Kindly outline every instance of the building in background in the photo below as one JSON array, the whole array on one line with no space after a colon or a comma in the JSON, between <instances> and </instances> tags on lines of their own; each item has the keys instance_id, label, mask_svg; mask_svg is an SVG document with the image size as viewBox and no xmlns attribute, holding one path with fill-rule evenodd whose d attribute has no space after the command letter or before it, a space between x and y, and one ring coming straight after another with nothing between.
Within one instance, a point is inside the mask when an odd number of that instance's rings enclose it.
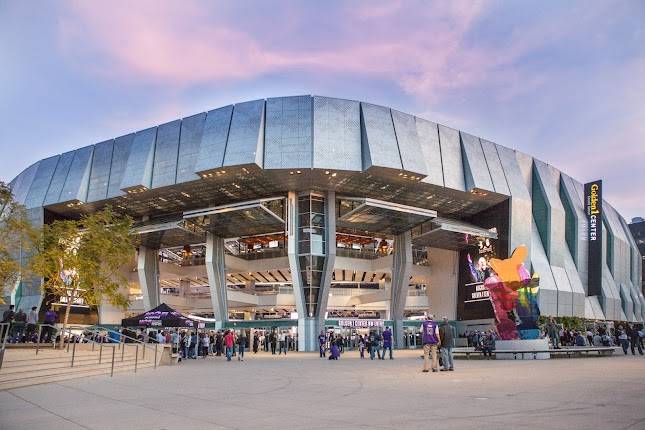
<instances>
[{"instance_id":1,"label":"building in background","mask_svg":"<svg viewBox=\"0 0 645 430\"><path fill-rule=\"evenodd\" d=\"M645 220L641 217L635 217L629 225L630 230L633 236L637 246L640 252L641 257L644 263L645 263ZM645 264L641 265L643 270L641 278L642 280L642 290L645 294Z\"/></svg>"},{"instance_id":2,"label":"building in background","mask_svg":"<svg viewBox=\"0 0 645 430\"><path fill-rule=\"evenodd\" d=\"M539 305L543 315L583 317L602 320L644 321L645 303L641 289L641 257L624 219L598 193L598 186L586 197L584 185L548 164L533 157L455 129L382 106L355 101L316 96L294 96L251 101L219 108L40 160L24 170L10 184L17 199L26 205L34 222L43 224L61 217L77 217L109 205L135 219L137 259L129 270L131 307L126 313L103 304L95 313L96 322L106 325L164 302L186 313L216 318L219 325L261 329L280 326L297 334L300 350L317 350L316 335L327 323L355 331L392 324L400 347L416 343L410 331L426 311L471 326L489 322L494 315L489 301L469 276L470 261L483 268L487 256L507 257L519 244L528 246L527 269L540 280ZM22 309L58 303L59 297L42 297L37 278L4 288L6 297ZM593 261L589 259L590 237L600 248ZM597 284L590 290L591 271ZM585 211L593 204L591 218Z\"/></svg>"}]
</instances>

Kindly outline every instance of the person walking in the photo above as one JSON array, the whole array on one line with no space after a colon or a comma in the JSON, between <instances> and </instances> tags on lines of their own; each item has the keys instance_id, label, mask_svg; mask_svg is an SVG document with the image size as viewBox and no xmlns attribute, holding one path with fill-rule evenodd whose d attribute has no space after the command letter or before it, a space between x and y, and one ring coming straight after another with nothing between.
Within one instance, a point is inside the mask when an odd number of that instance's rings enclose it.
<instances>
[{"instance_id":1,"label":"person walking","mask_svg":"<svg viewBox=\"0 0 645 430\"><path fill-rule=\"evenodd\" d=\"M223 338L222 334L219 330L216 334L215 340L216 356L221 356L223 351Z\"/></svg>"},{"instance_id":2,"label":"person walking","mask_svg":"<svg viewBox=\"0 0 645 430\"><path fill-rule=\"evenodd\" d=\"M240 335L237 339L238 351L238 361L244 361L244 353L246 345L246 339L247 341L246 335L244 330L241 330Z\"/></svg>"},{"instance_id":3,"label":"person walking","mask_svg":"<svg viewBox=\"0 0 645 430\"><path fill-rule=\"evenodd\" d=\"M439 328L441 343L441 354L443 363L443 367L442 371L454 371L453 349L455 344L456 332L455 328L448 322L448 317L443 317L443 321Z\"/></svg>"},{"instance_id":4,"label":"person walking","mask_svg":"<svg viewBox=\"0 0 645 430\"><path fill-rule=\"evenodd\" d=\"M50 342L54 334L54 329L53 325L57 323L56 322L58 318L58 314L54 311L53 307L49 307L51 308L45 313L44 320L44 324L46 324L45 328L43 335L46 342Z\"/></svg>"},{"instance_id":5,"label":"person walking","mask_svg":"<svg viewBox=\"0 0 645 430\"><path fill-rule=\"evenodd\" d=\"M370 357L370 360L374 360L375 358L377 346L378 345L377 336L375 332L371 331L369 335L368 341L368 345Z\"/></svg>"},{"instance_id":6,"label":"person walking","mask_svg":"<svg viewBox=\"0 0 645 430\"><path fill-rule=\"evenodd\" d=\"M287 354L286 343L286 334L285 332L281 332L279 335L279 350L278 355L282 354L283 350L285 355Z\"/></svg>"},{"instance_id":7,"label":"person walking","mask_svg":"<svg viewBox=\"0 0 645 430\"><path fill-rule=\"evenodd\" d=\"M623 350L625 355L629 354L628 353L629 343L629 336L628 336L626 331L621 324L618 326L617 335L618 341L620 344Z\"/></svg>"},{"instance_id":8,"label":"person walking","mask_svg":"<svg viewBox=\"0 0 645 430\"><path fill-rule=\"evenodd\" d=\"M325 358L326 354L326 349L325 345L326 341L326 336L322 329L318 337L319 347L319 358Z\"/></svg>"},{"instance_id":9,"label":"person walking","mask_svg":"<svg viewBox=\"0 0 645 430\"><path fill-rule=\"evenodd\" d=\"M202 350L203 358L205 359L208 357L210 348L210 338L207 333L203 333L202 346Z\"/></svg>"},{"instance_id":10,"label":"person walking","mask_svg":"<svg viewBox=\"0 0 645 430\"><path fill-rule=\"evenodd\" d=\"M0 337L0 341L4 340L7 335L10 340L13 336L13 328L12 324L14 320L15 316L14 305L10 305L8 309L3 312L2 323L8 324L6 325Z\"/></svg>"},{"instance_id":11,"label":"person walking","mask_svg":"<svg viewBox=\"0 0 645 430\"><path fill-rule=\"evenodd\" d=\"M190 355L190 350L191 338L190 333L186 332L184 332L183 344L184 348L184 359L189 359L191 354Z\"/></svg>"},{"instance_id":12,"label":"person walking","mask_svg":"<svg viewBox=\"0 0 645 430\"><path fill-rule=\"evenodd\" d=\"M482 342L482 351L484 356L487 360L492 358L492 352L494 348L495 339L491 330L489 333L488 331L483 334L481 342Z\"/></svg>"},{"instance_id":13,"label":"person walking","mask_svg":"<svg viewBox=\"0 0 645 430\"><path fill-rule=\"evenodd\" d=\"M550 317L548 322L546 325L546 331L554 349L559 349L559 329L557 324L555 321L554 317Z\"/></svg>"},{"instance_id":14,"label":"person walking","mask_svg":"<svg viewBox=\"0 0 645 430\"><path fill-rule=\"evenodd\" d=\"M641 342L639 330L636 329L636 327L630 324L628 327L628 332L630 343L632 355L636 355L635 352L635 348L639 349L638 350L640 355L643 355L643 348ZM18 319L18 315L16 315L16 320Z\"/></svg>"},{"instance_id":15,"label":"person walking","mask_svg":"<svg viewBox=\"0 0 645 430\"><path fill-rule=\"evenodd\" d=\"M433 319L433 314L428 314L426 319L422 324L422 339L424 355L424 363L423 372L429 372L429 356L432 355L432 372L438 372L438 365L437 350L441 342L438 324Z\"/></svg>"},{"instance_id":16,"label":"person walking","mask_svg":"<svg viewBox=\"0 0 645 430\"><path fill-rule=\"evenodd\" d=\"M392 344L393 342L392 332L388 326L383 333L382 338L383 336L383 349L381 359L384 360L386 354L386 350L389 350L389 359L392 360L393 358Z\"/></svg>"},{"instance_id":17,"label":"person walking","mask_svg":"<svg viewBox=\"0 0 645 430\"><path fill-rule=\"evenodd\" d=\"M253 353L256 354L257 354L259 348L259 344L260 340L259 339L259 335L256 333L253 338Z\"/></svg>"},{"instance_id":18,"label":"person walking","mask_svg":"<svg viewBox=\"0 0 645 430\"><path fill-rule=\"evenodd\" d=\"M270 341L271 351L272 355L276 355L277 336L276 335L275 331L272 331L270 334Z\"/></svg>"},{"instance_id":19,"label":"person walking","mask_svg":"<svg viewBox=\"0 0 645 430\"><path fill-rule=\"evenodd\" d=\"M231 331L227 331L224 337L224 343L226 350L226 357L227 361L231 361L232 357L234 341L234 335Z\"/></svg>"},{"instance_id":20,"label":"person walking","mask_svg":"<svg viewBox=\"0 0 645 430\"><path fill-rule=\"evenodd\" d=\"M31 310L27 316L27 339L31 339L36 332L37 328L38 316L37 307L35 306L30 309Z\"/></svg>"},{"instance_id":21,"label":"person walking","mask_svg":"<svg viewBox=\"0 0 645 430\"><path fill-rule=\"evenodd\" d=\"M363 336L361 335L359 335L358 342L358 344L360 356L361 359L364 359L365 347L365 340Z\"/></svg>"},{"instance_id":22,"label":"person walking","mask_svg":"<svg viewBox=\"0 0 645 430\"><path fill-rule=\"evenodd\" d=\"M22 309L18 309L15 315L14 320L14 328L13 335L15 342L20 343L22 342L22 338L25 333L26 324L27 320L27 316Z\"/></svg>"}]
</instances>

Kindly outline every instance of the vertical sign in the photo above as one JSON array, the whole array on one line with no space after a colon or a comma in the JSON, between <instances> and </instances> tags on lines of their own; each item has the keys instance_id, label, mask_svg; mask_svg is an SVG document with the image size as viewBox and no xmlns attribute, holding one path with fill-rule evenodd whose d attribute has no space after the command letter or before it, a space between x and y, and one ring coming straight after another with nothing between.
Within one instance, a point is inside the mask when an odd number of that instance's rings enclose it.
<instances>
[{"instance_id":1,"label":"vertical sign","mask_svg":"<svg viewBox=\"0 0 645 430\"><path fill-rule=\"evenodd\" d=\"M584 194L585 212L587 216L588 228L588 296L601 295L602 269L603 262L602 259L602 181L598 180L584 185Z\"/></svg>"}]
</instances>

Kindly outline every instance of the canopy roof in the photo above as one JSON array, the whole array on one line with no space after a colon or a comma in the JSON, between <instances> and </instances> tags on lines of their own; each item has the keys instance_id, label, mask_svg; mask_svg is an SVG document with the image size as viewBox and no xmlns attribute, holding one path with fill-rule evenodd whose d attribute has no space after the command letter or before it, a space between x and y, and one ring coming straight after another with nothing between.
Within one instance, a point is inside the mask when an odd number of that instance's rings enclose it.
<instances>
[{"instance_id":1,"label":"canopy roof","mask_svg":"<svg viewBox=\"0 0 645 430\"><path fill-rule=\"evenodd\" d=\"M183 315L164 303L163 303L153 309L136 316L128 318L122 319L122 326L127 327L180 327L193 328L197 326L197 322Z\"/></svg>"}]
</instances>

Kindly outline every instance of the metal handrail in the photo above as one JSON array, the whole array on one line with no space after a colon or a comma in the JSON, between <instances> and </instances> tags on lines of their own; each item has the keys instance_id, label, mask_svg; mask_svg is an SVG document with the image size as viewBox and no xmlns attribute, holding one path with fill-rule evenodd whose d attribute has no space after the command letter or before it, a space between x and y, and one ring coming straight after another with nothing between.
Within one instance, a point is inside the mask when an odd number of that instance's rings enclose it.
<instances>
[{"instance_id":1,"label":"metal handrail","mask_svg":"<svg viewBox=\"0 0 645 430\"><path fill-rule=\"evenodd\" d=\"M114 375L114 367L116 360L116 350L121 348L121 362L124 362L126 343L134 344L135 348L135 356L134 373L138 371L139 357L139 346L141 345L142 355L142 359L145 360L145 350L149 348L154 349L154 368L157 369L158 349L158 343L151 347L139 340L123 334L119 332L95 325L92 330L88 327L76 326L67 326L64 330L60 329L53 325L43 323L38 325L38 329L35 354L37 355L40 349L43 326L56 330L56 334L62 336L67 335L66 348L67 352L71 351L70 367L74 367L76 356L76 347L78 343L91 343L93 351L95 345L99 343L99 355L98 364L102 364L103 347L108 346L112 347L110 377ZM1 369L11 323L0 323L0 367ZM96 342L96 336L99 331L104 331L110 333L118 334L119 338L116 340L110 337L106 337L107 342ZM77 339L71 330L80 330L84 332L90 331L94 335L91 337L86 337ZM55 337L49 340L53 343L55 348L57 344ZM132 342L125 342L125 339L130 339Z\"/></svg>"},{"instance_id":2,"label":"metal handrail","mask_svg":"<svg viewBox=\"0 0 645 430\"><path fill-rule=\"evenodd\" d=\"M119 336L119 341L117 342L121 344L126 343L132 343L141 344L143 348L143 358L145 358L145 349L157 349L157 347L149 346L147 343L135 338L123 334L123 333L103 327L97 325L91 326L95 332L102 331L115 334ZM116 343L116 341L108 336L109 341L105 343ZM150 339L154 341L149 343L153 344L159 344L155 339ZM124 339L130 339L132 342L125 342ZM90 329L88 326L83 329Z\"/></svg>"}]
</instances>

